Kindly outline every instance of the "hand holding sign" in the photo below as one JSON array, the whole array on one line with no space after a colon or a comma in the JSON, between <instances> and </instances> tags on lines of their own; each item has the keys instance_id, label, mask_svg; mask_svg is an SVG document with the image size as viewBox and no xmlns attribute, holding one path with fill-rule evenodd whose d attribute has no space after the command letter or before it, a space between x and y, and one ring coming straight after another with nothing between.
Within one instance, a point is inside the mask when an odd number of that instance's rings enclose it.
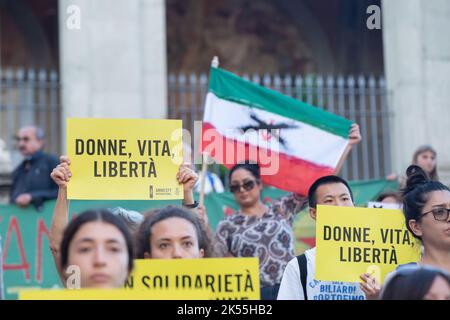
<instances>
[{"instance_id":1,"label":"hand holding sign","mask_svg":"<svg viewBox=\"0 0 450 320\"><path fill-rule=\"evenodd\" d=\"M198 176L196 172L190 168L190 164L185 163L181 165L177 174L177 179L179 183L183 185L184 191L184 192L188 192L192 191L195 185L198 180Z\"/></svg>"},{"instance_id":2,"label":"hand holding sign","mask_svg":"<svg viewBox=\"0 0 450 320\"><path fill-rule=\"evenodd\" d=\"M180 167L176 177L179 183L183 185L184 193L184 205L194 205L195 201L194 202L193 189L198 179L198 176L195 171L191 169L189 164L185 163L180 166Z\"/></svg>"},{"instance_id":3,"label":"hand holding sign","mask_svg":"<svg viewBox=\"0 0 450 320\"><path fill-rule=\"evenodd\" d=\"M368 273L366 273L360 276L360 277L363 282L360 284L361 290L365 293L367 301L368 300L373 300L378 299L381 290L381 286L379 282L377 281L376 277Z\"/></svg>"}]
</instances>

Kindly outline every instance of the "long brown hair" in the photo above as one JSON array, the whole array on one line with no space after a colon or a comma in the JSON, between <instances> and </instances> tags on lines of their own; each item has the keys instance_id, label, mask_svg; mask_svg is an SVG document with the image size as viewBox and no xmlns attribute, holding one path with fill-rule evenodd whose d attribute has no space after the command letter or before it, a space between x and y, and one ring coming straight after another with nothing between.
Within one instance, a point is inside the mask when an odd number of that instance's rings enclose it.
<instances>
[{"instance_id":1,"label":"long brown hair","mask_svg":"<svg viewBox=\"0 0 450 320\"><path fill-rule=\"evenodd\" d=\"M437 155L437 153L435 149L432 146L428 145L423 145L416 150L413 156L413 164L416 164L417 166L417 160L419 155L423 153L428 151L432 153L436 159ZM436 164L431 173L428 173L430 179L434 181L439 181L438 175L437 172L437 161Z\"/></svg>"}]
</instances>

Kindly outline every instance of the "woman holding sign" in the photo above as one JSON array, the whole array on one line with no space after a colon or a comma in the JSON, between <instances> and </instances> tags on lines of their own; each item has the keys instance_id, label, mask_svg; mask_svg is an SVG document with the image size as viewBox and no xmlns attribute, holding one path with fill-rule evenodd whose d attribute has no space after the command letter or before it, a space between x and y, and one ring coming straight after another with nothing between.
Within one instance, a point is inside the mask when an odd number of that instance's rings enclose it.
<instances>
[{"instance_id":1,"label":"woman holding sign","mask_svg":"<svg viewBox=\"0 0 450 320\"><path fill-rule=\"evenodd\" d=\"M50 241L50 247L56 263L59 267L59 262L60 246L65 228L68 224L68 211L67 190L67 186L71 179L70 160L67 156L61 156L59 165L55 168L51 174L52 178L59 187L58 195L51 224ZM194 202L193 192L192 191L198 178L197 174L187 165L181 165L177 177L178 182L184 186L184 199L183 204L190 208L196 208L196 202ZM128 223L128 219L123 219L124 222ZM129 229L134 229L134 225Z\"/></svg>"}]
</instances>

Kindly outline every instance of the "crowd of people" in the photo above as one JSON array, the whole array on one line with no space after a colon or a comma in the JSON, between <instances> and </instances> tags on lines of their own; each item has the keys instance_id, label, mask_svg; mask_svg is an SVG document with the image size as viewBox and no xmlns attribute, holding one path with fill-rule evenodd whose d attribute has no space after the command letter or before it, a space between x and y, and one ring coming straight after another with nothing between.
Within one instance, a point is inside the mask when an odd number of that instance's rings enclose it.
<instances>
[{"instance_id":1,"label":"crowd of people","mask_svg":"<svg viewBox=\"0 0 450 320\"><path fill-rule=\"evenodd\" d=\"M81 213L74 220L69 220L67 194L67 187L72 177L69 157L61 156L58 164L53 157L43 153L43 133L35 127L26 127L19 132L18 142L25 159L14 172L11 202L21 206L33 204L37 207L46 199L57 198L51 223L50 246L63 286L70 287L67 268L76 264L81 270L80 288L122 288L133 269L133 259L162 259L224 257L255 257L259 258L261 298L265 300L289 300L338 299L333 295L323 295L317 290L327 282L315 280L316 261L314 248L307 250L301 255L295 256L294 249L293 224L296 214L308 206L310 217L315 220L317 216L317 205L346 206L355 207L353 193L347 181L338 176L341 167L352 148L362 140L358 125L353 125L349 134L349 143L333 175L321 177L312 184L307 195L290 194L268 205L262 202L261 193L263 188L259 166L253 163L239 163L229 170L229 190L239 206L239 210L221 221L214 232L208 222L206 210L195 201L193 192L199 179L198 175L192 167L186 164L181 165L176 178L185 190L182 206L170 206L141 214L122 208L91 210ZM376 201L390 203L401 203L407 228L423 244L423 254L418 262L399 266L388 276L382 286L371 274L362 274L360 283L332 282L348 293L347 298L355 300L376 299L450 299L450 189L438 180L436 161L437 152L428 145L418 149L413 158L412 165L407 168L405 178L392 175L388 179L398 179L402 189L382 194Z\"/></svg>"}]
</instances>

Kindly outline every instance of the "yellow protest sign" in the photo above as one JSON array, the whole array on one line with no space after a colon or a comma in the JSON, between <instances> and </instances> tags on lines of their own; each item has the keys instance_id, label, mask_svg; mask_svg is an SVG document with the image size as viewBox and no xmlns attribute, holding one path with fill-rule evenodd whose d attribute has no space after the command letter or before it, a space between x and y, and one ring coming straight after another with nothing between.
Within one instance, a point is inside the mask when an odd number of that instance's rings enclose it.
<instances>
[{"instance_id":1,"label":"yellow protest sign","mask_svg":"<svg viewBox=\"0 0 450 320\"><path fill-rule=\"evenodd\" d=\"M360 282L360 275L366 272L372 274L383 284L386 275L395 269L397 265L420 260L421 244L406 228L404 217L400 210L377 209L329 206L318 206L317 211L316 236L316 280L328 281Z\"/></svg>"},{"instance_id":2,"label":"yellow protest sign","mask_svg":"<svg viewBox=\"0 0 450 320\"><path fill-rule=\"evenodd\" d=\"M201 290L212 295L212 299L243 299L260 300L259 272L259 262L257 258L204 258L202 259L153 259L135 260L135 268L125 287L135 290L143 290L157 292L173 292L178 289L189 290Z\"/></svg>"},{"instance_id":3,"label":"yellow protest sign","mask_svg":"<svg viewBox=\"0 0 450 320\"><path fill-rule=\"evenodd\" d=\"M68 199L127 200L158 200L181 199L183 195L183 187L177 183L176 176L179 166L182 162L182 120L119 119L97 119L91 118L81 119L69 118L67 122L67 153L71 161L72 178L68 185Z\"/></svg>"},{"instance_id":4,"label":"yellow protest sign","mask_svg":"<svg viewBox=\"0 0 450 320\"><path fill-rule=\"evenodd\" d=\"M42 290L28 290L19 292L19 300L207 300L211 299L211 294L205 291L199 290L182 290L162 291L142 291L138 290L116 289L46 289Z\"/></svg>"}]
</instances>

